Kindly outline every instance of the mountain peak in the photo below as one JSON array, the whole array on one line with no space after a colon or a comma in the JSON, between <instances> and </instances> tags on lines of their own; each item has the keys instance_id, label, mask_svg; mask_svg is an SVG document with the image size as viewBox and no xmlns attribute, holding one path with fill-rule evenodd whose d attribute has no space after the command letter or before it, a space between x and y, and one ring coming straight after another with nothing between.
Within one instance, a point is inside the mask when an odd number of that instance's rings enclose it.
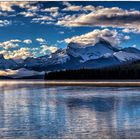
<instances>
[{"instance_id":1,"label":"mountain peak","mask_svg":"<svg viewBox=\"0 0 140 140\"><path fill-rule=\"evenodd\" d=\"M95 45L97 44L101 44L105 45L112 46L110 42L100 37L99 40Z\"/></svg>"},{"instance_id":2,"label":"mountain peak","mask_svg":"<svg viewBox=\"0 0 140 140\"><path fill-rule=\"evenodd\" d=\"M103 45L103 46L112 50L116 52L121 50L122 48L116 45L117 46L112 45L109 41L103 38L99 38L99 40L95 45L99 46L97 45Z\"/></svg>"}]
</instances>

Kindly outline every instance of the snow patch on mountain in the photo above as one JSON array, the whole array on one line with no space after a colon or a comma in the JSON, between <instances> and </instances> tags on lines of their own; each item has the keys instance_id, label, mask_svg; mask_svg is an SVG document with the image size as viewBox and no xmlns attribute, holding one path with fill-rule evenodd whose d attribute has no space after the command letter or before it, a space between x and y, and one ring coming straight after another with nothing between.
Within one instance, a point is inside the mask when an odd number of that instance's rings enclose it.
<instances>
[{"instance_id":1,"label":"snow patch on mountain","mask_svg":"<svg viewBox=\"0 0 140 140\"><path fill-rule=\"evenodd\" d=\"M116 52L113 54L118 60L123 61L128 61L139 60L140 58L140 54L132 53L125 52L123 51L118 51L120 52Z\"/></svg>"},{"instance_id":2,"label":"snow patch on mountain","mask_svg":"<svg viewBox=\"0 0 140 140\"><path fill-rule=\"evenodd\" d=\"M46 62L48 65L53 64L62 64L67 62L70 58L68 54L67 54L65 49L60 49L58 50L49 57L47 62Z\"/></svg>"}]
</instances>

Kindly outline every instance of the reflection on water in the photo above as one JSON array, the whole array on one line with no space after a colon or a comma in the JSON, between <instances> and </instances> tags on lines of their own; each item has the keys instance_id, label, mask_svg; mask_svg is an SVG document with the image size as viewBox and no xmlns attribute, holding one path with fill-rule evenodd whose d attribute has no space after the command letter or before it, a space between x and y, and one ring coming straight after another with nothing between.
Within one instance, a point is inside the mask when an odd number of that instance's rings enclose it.
<instances>
[{"instance_id":1,"label":"reflection on water","mask_svg":"<svg viewBox=\"0 0 140 140\"><path fill-rule=\"evenodd\" d=\"M140 88L121 88L97 87L72 87L68 86L56 87L48 87L44 84L37 85L17 85L19 84L13 85L8 83L0 86L0 138L140 138Z\"/></svg>"}]
</instances>

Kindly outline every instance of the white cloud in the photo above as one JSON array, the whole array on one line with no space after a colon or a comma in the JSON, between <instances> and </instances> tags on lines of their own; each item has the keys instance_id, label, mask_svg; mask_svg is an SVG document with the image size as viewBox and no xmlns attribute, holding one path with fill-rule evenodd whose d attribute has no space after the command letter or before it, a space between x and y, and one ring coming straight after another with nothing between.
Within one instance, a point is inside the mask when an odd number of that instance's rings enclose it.
<instances>
[{"instance_id":1,"label":"white cloud","mask_svg":"<svg viewBox=\"0 0 140 140\"><path fill-rule=\"evenodd\" d=\"M53 18L49 16L45 16L41 15L39 17L31 19L33 20L31 21L49 21L53 20Z\"/></svg>"},{"instance_id":2,"label":"white cloud","mask_svg":"<svg viewBox=\"0 0 140 140\"><path fill-rule=\"evenodd\" d=\"M13 59L24 59L28 57L35 57L37 56L39 52L43 54L52 53L56 51L58 47L52 46L47 45L47 43L45 39L41 38L36 38L36 41L38 41L40 45L40 47L33 47L35 48L29 47L25 47L26 44L31 44L32 42L32 40L28 39L23 40L15 39L10 40L2 42L0 42L0 46L2 50L0 50L0 54L3 54L6 59L12 58ZM20 43L22 44L20 47Z\"/></svg>"},{"instance_id":3,"label":"white cloud","mask_svg":"<svg viewBox=\"0 0 140 140\"><path fill-rule=\"evenodd\" d=\"M33 6L35 5L30 6L32 5L28 6L28 7L27 11L30 12L35 12L39 11L40 7L39 5Z\"/></svg>"},{"instance_id":4,"label":"white cloud","mask_svg":"<svg viewBox=\"0 0 140 140\"><path fill-rule=\"evenodd\" d=\"M25 17L33 17L37 15L37 14L32 12L26 11L28 12L23 11L25 12L20 12L19 14L24 16Z\"/></svg>"},{"instance_id":5,"label":"white cloud","mask_svg":"<svg viewBox=\"0 0 140 140\"><path fill-rule=\"evenodd\" d=\"M20 58L24 59L28 57L34 56L31 54L33 53L31 53L29 48L20 48L20 49L12 51L7 51L4 55L4 56L7 60L8 58L17 59L22 59Z\"/></svg>"},{"instance_id":6,"label":"white cloud","mask_svg":"<svg viewBox=\"0 0 140 140\"><path fill-rule=\"evenodd\" d=\"M68 7L71 6L71 3L66 1L63 1L62 5L63 3L63 5Z\"/></svg>"},{"instance_id":7,"label":"white cloud","mask_svg":"<svg viewBox=\"0 0 140 140\"><path fill-rule=\"evenodd\" d=\"M31 44L32 42L32 40L28 39L24 40L23 39L23 43L27 44Z\"/></svg>"},{"instance_id":8,"label":"white cloud","mask_svg":"<svg viewBox=\"0 0 140 140\"><path fill-rule=\"evenodd\" d=\"M95 7L91 5L84 6L80 5L81 6L75 5L70 5L68 6L62 10L65 11L94 11L95 9Z\"/></svg>"},{"instance_id":9,"label":"white cloud","mask_svg":"<svg viewBox=\"0 0 140 140\"><path fill-rule=\"evenodd\" d=\"M47 8L40 10L43 12L57 12L59 9L59 7L49 7L51 8Z\"/></svg>"},{"instance_id":10,"label":"white cloud","mask_svg":"<svg viewBox=\"0 0 140 140\"><path fill-rule=\"evenodd\" d=\"M41 21L40 24L54 24L54 22L50 21Z\"/></svg>"},{"instance_id":11,"label":"white cloud","mask_svg":"<svg viewBox=\"0 0 140 140\"><path fill-rule=\"evenodd\" d=\"M32 2L24 1L25 2L21 1L23 2L19 1L11 1L5 2L7 1L1 1L0 4L0 10L2 11L6 11L10 12L14 11L13 6L17 6L21 8L28 8L31 6L29 5L35 3L36 2Z\"/></svg>"},{"instance_id":12,"label":"white cloud","mask_svg":"<svg viewBox=\"0 0 140 140\"><path fill-rule=\"evenodd\" d=\"M0 27L7 26L11 24L11 21L5 20L0 20Z\"/></svg>"},{"instance_id":13,"label":"white cloud","mask_svg":"<svg viewBox=\"0 0 140 140\"><path fill-rule=\"evenodd\" d=\"M135 44L130 47L137 48L137 45Z\"/></svg>"},{"instance_id":14,"label":"white cloud","mask_svg":"<svg viewBox=\"0 0 140 140\"><path fill-rule=\"evenodd\" d=\"M3 49L15 48L19 46L19 44L17 43L22 42L20 40L16 39L17 40L12 40L1 42L0 43L0 47L5 48Z\"/></svg>"},{"instance_id":15,"label":"white cloud","mask_svg":"<svg viewBox=\"0 0 140 140\"><path fill-rule=\"evenodd\" d=\"M70 27L75 26L95 26L106 27L110 27L127 28L136 29L140 31L140 11L134 10L124 10L118 7L107 8L99 6L97 7L93 7L93 11L89 13L68 15L62 17L58 19L57 25L70 26Z\"/></svg>"},{"instance_id":16,"label":"white cloud","mask_svg":"<svg viewBox=\"0 0 140 140\"><path fill-rule=\"evenodd\" d=\"M106 40L112 44L114 46L118 45L119 43L120 45L120 42L125 40L128 39L128 36L124 38L125 37L119 34L118 33L116 30L102 29L104 30L93 30L93 31L79 36L75 36L71 38L68 38L64 40L66 43L75 42L81 44L83 46L88 46L96 44L99 40L101 38L105 39Z\"/></svg>"},{"instance_id":17,"label":"white cloud","mask_svg":"<svg viewBox=\"0 0 140 140\"><path fill-rule=\"evenodd\" d=\"M7 53L7 51L5 50L0 50L0 54L3 54L5 56Z\"/></svg>"},{"instance_id":18,"label":"white cloud","mask_svg":"<svg viewBox=\"0 0 140 140\"><path fill-rule=\"evenodd\" d=\"M48 53L55 53L53 52L57 51L58 48L54 46L43 45L39 47L43 48L41 49L41 53L45 54Z\"/></svg>"},{"instance_id":19,"label":"white cloud","mask_svg":"<svg viewBox=\"0 0 140 140\"><path fill-rule=\"evenodd\" d=\"M96 8L96 10L101 8L101 6L96 7L91 5L84 6L80 5L72 5L71 3L67 2L63 2L63 5L67 7L62 10L65 11L81 11L86 12L84 11L88 12L92 11L93 12Z\"/></svg>"},{"instance_id":20,"label":"white cloud","mask_svg":"<svg viewBox=\"0 0 140 140\"><path fill-rule=\"evenodd\" d=\"M82 6L78 6L73 5L69 6L63 9L63 11L78 11L82 10Z\"/></svg>"},{"instance_id":21,"label":"white cloud","mask_svg":"<svg viewBox=\"0 0 140 140\"><path fill-rule=\"evenodd\" d=\"M15 39L11 39L13 40L3 41L5 42L0 42L0 47L6 50L10 49L11 48L15 48L19 47L19 43L23 43L28 44L32 43L32 40L28 39L23 40Z\"/></svg>"},{"instance_id":22,"label":"white cloud","mask_svg":"<svg viewBox=\"0 0 140 140\"><path fill-rule=\"evenodd\" d=\"M84 6L83 9L85 11L94 11L95 9L95 7L91 5L86 5L88 6Z\"/></svg>"},{"instance_id":23,"label":"white cloud","mask_svg":"<svg viewBox=\"0 0 140 140\"><path fill-rule=\"evenodd\" d=\"M129 28L131 29L127 28L124 28L122 31L122 32L127 33L140 33L139 30L140 29L136 29L132 28L133 29Z\"/></svg>"},{"instance_id":24,"label":"white cloud","mask_svg":"<svg viewBox=\"0 0 140 140\"><path fill-rule=\"evenodd\" d=\"M35 12L39 11L39 7L40 8L37 4L35 6L34 4L38 2L24 1L26 2L21 1L23 2L19 1L11 1L5 2L7 1L3 1L1 2L0 3L0 16L14 17L18 15L23 15L25 17L32 17L37 16L37 13ZM0 20L0 27L5 26L11 24L11 21L5 20ZM16 11L15 6L20 8L25 9L21 12Z\"/></svg>"},{"instance_id":25,"label":"white cloud","mask_svg":"<svg viewBox=\"0 0 140 140\"><path fill-rule=\"evenodd\" d=\"M51 12L50 15L51 16L56 18L57 17L62 14L58 13L60 12Z\"/></svg>"},{"instance_id":26,"label":"white cloud","mask_svg":"<svg viewBox=\"0 0 140 140\"><path fill-rule=\"evenodd\" d=\"M41 15L40 15L37 17L32 19L31 23L35 23L44 24L54 24L54 19L50 16L43 15L45 16Z\"/></svg>"},{"instance_id":27,"label":"white cloud","mask_svg":"<svg viewBox=\"0 0 140 140\"><path fill-rule=\"evenodd\" d=\"M42 38L36 38L36 42L37 41L41 44L46 44L46 40Z\"/></svg>"}]
</instances>

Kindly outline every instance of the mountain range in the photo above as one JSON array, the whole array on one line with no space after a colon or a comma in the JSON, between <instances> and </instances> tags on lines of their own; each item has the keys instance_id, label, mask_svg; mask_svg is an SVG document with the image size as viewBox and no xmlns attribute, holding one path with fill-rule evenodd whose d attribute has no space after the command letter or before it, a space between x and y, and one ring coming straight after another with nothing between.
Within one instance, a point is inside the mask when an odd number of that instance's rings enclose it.
<instances>
[{"instance_id":1,"label":"mountain range","mask_svg":"<svg viewBox=\"0 0 140 140\"><path fill-rule=\"evenodd\" d=\"M123 48L117 46L113 46L106 40L102 38L101 37L97 43L93 45L91 44L83 46L83 44L73 42L69 43L67 47L63 49L58 49L56 52L49 55L45 55L37 58L29 57L24 60L20 61L15 61L12 59L5 59L1 53L0 58L0 70L4 71L8 69L14 70L18 70L22 69L22 71L24 70L41 72L42 71L53 71L69 69L91 68L99 68L110 67L118 65L121 65L135 61L140 60L140 50L136 48L133 47Z\"/></svg>"}]
</instances>

